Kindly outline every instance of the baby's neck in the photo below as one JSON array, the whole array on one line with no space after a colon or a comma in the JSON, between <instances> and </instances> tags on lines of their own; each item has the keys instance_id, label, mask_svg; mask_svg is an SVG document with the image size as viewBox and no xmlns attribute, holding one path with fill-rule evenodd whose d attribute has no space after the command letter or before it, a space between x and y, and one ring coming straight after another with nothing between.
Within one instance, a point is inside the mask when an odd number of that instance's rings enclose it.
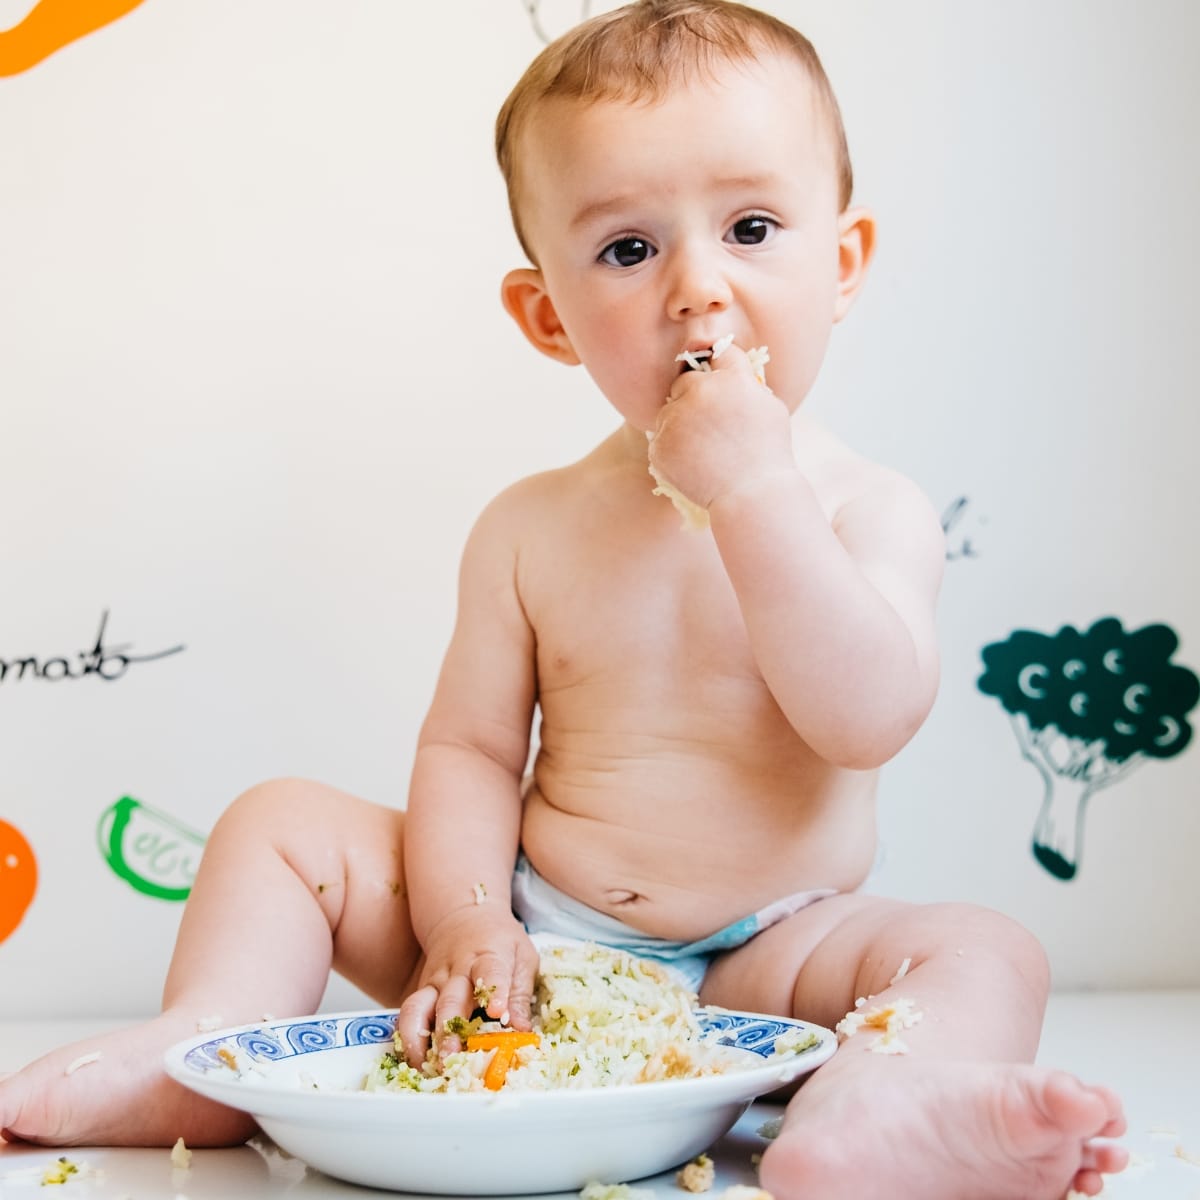
<instances>
[{"instance_id":1,"label":"baby's neck","mask_svg":"<svg viewBox=\"0 0 1200 1200\"><path fill-rule=\"evenodd\" d=\"M628 458L630 464L644 470L648 470L648 452L649 438L647 433L625 422L617 431L612 440L617 451Z\"/></svg>"}]
</instances>

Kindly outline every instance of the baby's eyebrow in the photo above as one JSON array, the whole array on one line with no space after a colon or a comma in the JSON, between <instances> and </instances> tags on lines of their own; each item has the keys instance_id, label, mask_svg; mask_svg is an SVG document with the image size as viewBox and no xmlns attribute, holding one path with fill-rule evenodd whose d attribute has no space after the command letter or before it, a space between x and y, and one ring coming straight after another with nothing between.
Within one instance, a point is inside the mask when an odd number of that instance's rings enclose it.
<instances>
[{"instance_id":1,"label":"baby's eyebrow","mask_svg":"<svg viewBox=\"0 0 1200 1200\"><path fill-rule=\"evenodd\" d=\"M575 231L594 222L629 210L640 202L644 204L646 200L645 194L621 193L583 204L570 220L569 229ZM723 192L768 192L782 183L782 177L775 173L764 172L726 176L712 180L710 186L715 190Z\"/></svg>"},{"instance_id":2,"label":"baby's eyebrow","mask_svg":"<svg viewBox=\"0 0 1200 1200\"><path fill-rule=\"evenodd\" d=\"M781 177L774 173L764 173L740 175L720 178L714 181L714 186L719 189L730 191L751 191L768 190L778 185L781 181Z\"/></svg>"},{"instance_id":3,"label":"baby's eyebrow","mask_svg":"<svg viewBox=\"0 0 1200 1200\"><path fill-rule=\"evenodd\" d=\"M617 195L585 204L575 213L570 222L569 229L573 231L604 218L629 209L635 202L633 195Z\"/></svg>"}]
</instances>

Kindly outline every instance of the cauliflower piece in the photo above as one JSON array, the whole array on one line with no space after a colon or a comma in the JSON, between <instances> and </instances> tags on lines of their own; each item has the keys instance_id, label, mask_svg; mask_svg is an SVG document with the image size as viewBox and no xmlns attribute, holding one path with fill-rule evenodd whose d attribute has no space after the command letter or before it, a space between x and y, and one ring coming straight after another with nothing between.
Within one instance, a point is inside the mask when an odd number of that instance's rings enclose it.
<instances>
[{"instance_id":1,"label":"cauliflower piece","mask_svg":"<svg viewBox=\"0 0 1200 1200\"><path fill-rule=\"evenodd\" d=\"M676 1174L676 1181L683 1190L694 1193L705 1192L711 1189L715 1180L715 1167L712 1159L706 1154L702 1154L685 1164Z\"/></svg>"},{"instance_id":2,"label":"cauliflower piece","mask_svg":"<svg viewBox=\"0 0 1200 1200\"><path fill-rule=\"evenodd\" d=\"M635 1188L623 1183L609 1184L597 1182L589 1182L579 1193L580 1200L653 1200L654 1194L653 1189Z\"/></svg>"}]
</instances>

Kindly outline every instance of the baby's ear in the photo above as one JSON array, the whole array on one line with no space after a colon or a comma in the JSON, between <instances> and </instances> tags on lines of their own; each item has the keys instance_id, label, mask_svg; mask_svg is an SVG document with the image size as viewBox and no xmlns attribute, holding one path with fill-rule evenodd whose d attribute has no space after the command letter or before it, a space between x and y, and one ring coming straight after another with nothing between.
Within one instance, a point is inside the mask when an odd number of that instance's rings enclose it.
<instances>
[{"instance_id":1,"label":"baby's ear","mask_svg":"<svg viewBox=\"0 0 1200 1200\"><path fill-rule=\"evenodd\" d=\"M567 365L578 365L581 361L572 346L549 295L541 271L529 268L520 268L509 272L502 281L501 296L505 308L534 347L551 358Z\"/></svg>"},{"instance_id":2,"label":"baby's ear","mask_svg":"<svg viewBox=\"0 0 1200 1200\"><path fill-rule=\"evenodd\" d=\"M839 275L834 317L835 322L839 321L847 314L863 285L875 247L876 226L873 214L865 208L852 208L844 211L839 218Z\"/></svg>"}]
</instances>

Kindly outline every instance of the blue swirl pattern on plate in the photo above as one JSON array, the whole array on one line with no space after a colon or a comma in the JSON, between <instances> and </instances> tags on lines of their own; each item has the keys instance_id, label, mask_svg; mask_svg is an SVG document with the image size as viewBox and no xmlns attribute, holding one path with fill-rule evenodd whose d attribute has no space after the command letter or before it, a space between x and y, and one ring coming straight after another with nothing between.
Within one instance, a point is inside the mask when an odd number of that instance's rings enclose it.
<instances>
[{"instance_id":1,"label":"blue swirl pattern on plate","mask_svg":"<svg viewBox=\"0 0 1200 1200\"><path fill-rule=\"evenodd\" d=\"M391 1042L396 1011L392 1010L366 1015L281 1022L238 1033L219 1036L192 1049L184 1059L188 1067L201 1070L228 1069L228 1063L221 1055L221 1051L235 1055L240 1051L256 1061L274 1061L332 1049Z\"/></svg>"},{"instance_id":2,"label":"blue swirl pattern on plate","mask_svg":"<svg viewBox=\"0 0 1200 1200\"><path fill-rule=\"evenodd\" d=\"M201 1071L229 1069L230 1063L220 1054L244 1054L254 1061L275 1061L338 1048L391 1043L396 1009L375 1013L280 1022L234 1033L226 1033L191 1049L184 1059L187 1067ZM780 1018L703 1009L697 1013L702 1033L724 1045L751 1052L765 1059L775 1054L777 1040L782 1036L806 1031L803 1023Z\"/></svg>"},{"instance_id":3,"label":"blue swirl pattern on plate","mask_svg":"<svg viewBox=\"0 0 1200 1200\"><path fill-rule=\"evenodd\" d=\"M752 1052L766 1059L775 1053L777 1039L782 1035L797 1032L802 1028L797 1022L763 1016L702 1010L698 1015L702 1032L711 1036L719 1032L724 1034L714 1040L721 1044Z\"/></svg>"}]
</instances>

